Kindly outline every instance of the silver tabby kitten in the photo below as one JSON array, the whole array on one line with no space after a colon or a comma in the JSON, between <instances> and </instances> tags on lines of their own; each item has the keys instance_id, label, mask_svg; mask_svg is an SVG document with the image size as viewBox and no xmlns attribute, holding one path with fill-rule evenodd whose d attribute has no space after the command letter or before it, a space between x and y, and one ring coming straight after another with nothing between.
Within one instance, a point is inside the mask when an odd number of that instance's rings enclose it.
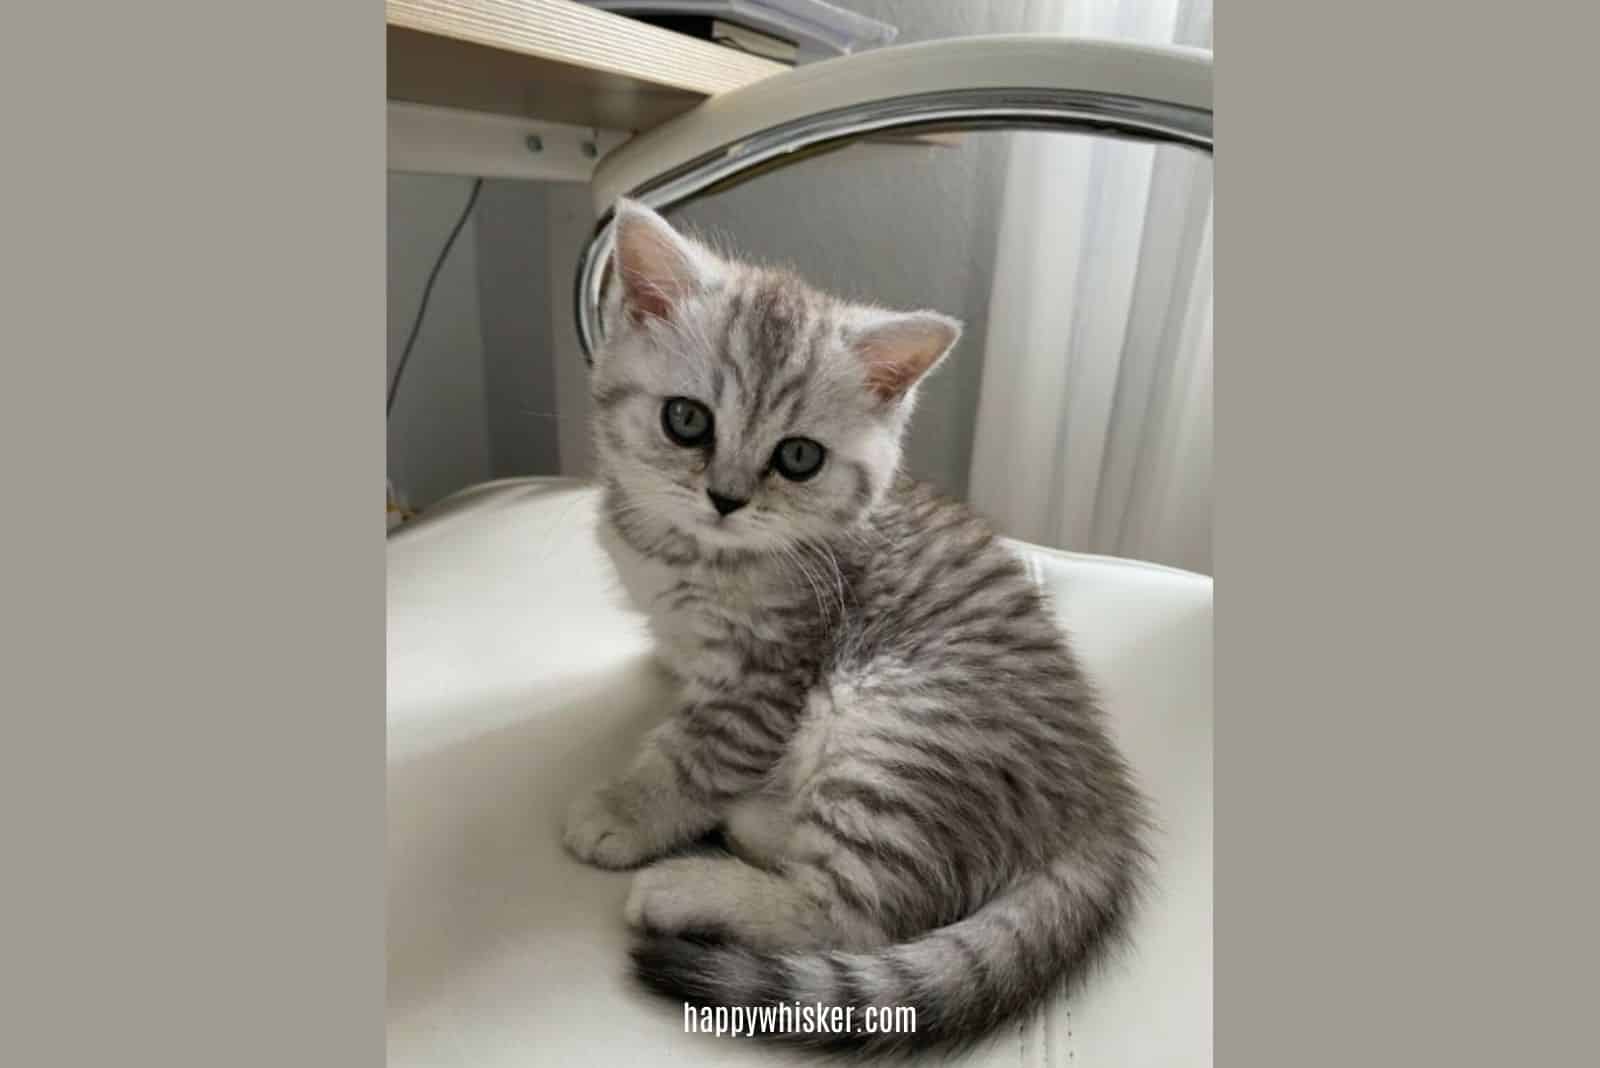
<instances>
[{"instance_id":1,"label":"silver tabby kitten","mask_svg":"<svg viewBox=\"0 0 1600 1068\"><path fill-rule=\"evenodd\" d=\"M967 509L896 473L917 384L958 340L959 324L933 312L900 313L840 302L786 273L735 263L677 232L651 211L626 201L618 206L615 297L607 340L592 369L597 450L606 496L602 534L632 595L648 607L661 658L677 681L676 703L620 779L573 805L564 839L577 858L614 869L656 861L635 876L625 918L642 932L633 955L638 976L655 989L696 1005L810 1004L917 1007L915 1035L790 1035L791 1040L877 1052L972 1041L1078 977L1124 929L1145 865L1143 803L1050 612L1022 566ZM730 853L681 850L720 829Z\"/></svg>"}]
</instances>

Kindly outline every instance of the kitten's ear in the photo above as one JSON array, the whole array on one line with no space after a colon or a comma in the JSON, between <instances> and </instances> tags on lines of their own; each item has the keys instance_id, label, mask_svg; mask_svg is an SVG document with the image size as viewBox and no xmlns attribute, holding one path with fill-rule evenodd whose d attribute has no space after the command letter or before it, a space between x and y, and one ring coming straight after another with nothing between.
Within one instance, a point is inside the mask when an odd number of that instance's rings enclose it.
<instances>
[{"instance_id":1,"label":"kitten's ear","mask_svg":"<svg viewBox=\"0 0 1600 1068\"><path fill-rule=\"evenodd\" d=\"M656 212L632 200L619 199L615 212L616 220L614 266L621 284L623 308L636 323L649 318L668 319L679 304L706 283L715 268L715 256L676 231Z\"/></svg>"},{"instance_id":2,"label":"kitten's ear","mask_svg":"<svg viewBox=\"0 0 1600 1068\"><path fill-rule=\"evenodd\" d=\"M919 311L907 313L875 313L852 336L852 348L866 365L868 387L881 401L892 402L901 398L945 357L961 336L962 324L956 319L931 311Z\"/></svg>"}]
</instances>

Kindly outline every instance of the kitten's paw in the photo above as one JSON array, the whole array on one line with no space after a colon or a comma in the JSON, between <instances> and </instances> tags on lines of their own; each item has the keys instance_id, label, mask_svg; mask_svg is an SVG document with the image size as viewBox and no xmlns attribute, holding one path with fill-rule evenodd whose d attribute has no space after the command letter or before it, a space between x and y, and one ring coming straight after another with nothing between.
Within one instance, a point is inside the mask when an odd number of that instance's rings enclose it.
<instances>
[{"instance_id":1,"label":"kitten's paw","mask_svg":"<svg viewBox=\"0 0 1600 1068\"><path fill-rule=\"evenodd\" d=\"M564 845L579 860L604 868L623 869L634 867L646 860L652 852L651 845L641 828L616 812L607 790L599 790L579 798L569 809L564 832Z\"/></svg>"},{"instance_id":2,"label":"kitten's paw","mask_svg":"<svg viewBox=\"0 0 1600 1068\"><path fill-rule=\"evenodd\" d=\"M704 892L703 868L706 862L695 858L677 858L657 863L635 874L624 910L625 921L633 928L656 933L673 934L705 928L711 920L706 911L711 904Z\"/></svg>"}]
</instances>

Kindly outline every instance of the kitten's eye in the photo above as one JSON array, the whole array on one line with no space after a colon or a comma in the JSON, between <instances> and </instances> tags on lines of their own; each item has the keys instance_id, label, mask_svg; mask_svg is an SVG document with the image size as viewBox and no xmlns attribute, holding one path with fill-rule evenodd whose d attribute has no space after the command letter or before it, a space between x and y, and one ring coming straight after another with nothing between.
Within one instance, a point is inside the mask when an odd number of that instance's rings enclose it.
<instances>
[{"instance_id":1,"label":"kitten's eye","mask_svg":"<svg viewBox=\"0 0 1600 1068\"><path fill-rule=\"evenodd\" d=\"M699 402L681 396L667 399L662 411L662 423L665 433L676 443L685 447L695 447L709 444L712 436L713 418L709 409Z\"/></svg>"},{"instance_id":2,"label":"kitten's eye","mask_svg":"<svg viewBox=\"0 0 1600 1068\"><path fill-rule=\"evenodd\" d=\"M809 438L795 437L781 441L774 454L773 465L784 477L797 482L804 481L815 475L822 465L826 453L823 446Z\"/></svg>"}]
</instances>

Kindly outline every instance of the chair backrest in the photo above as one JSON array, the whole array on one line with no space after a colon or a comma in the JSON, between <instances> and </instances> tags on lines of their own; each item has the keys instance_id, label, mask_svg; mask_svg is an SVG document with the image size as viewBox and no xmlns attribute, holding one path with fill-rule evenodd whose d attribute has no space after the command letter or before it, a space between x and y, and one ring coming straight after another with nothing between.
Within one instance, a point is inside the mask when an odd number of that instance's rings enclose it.
<instances>
[{"instance_id":1,"label":"chair backrest","mask_svg":"<svg viewBox=\"0 0 1600 1068\"><path fill-rule=\"evenodd\" d=\"M1180 146L1210 154L1213 147L1212 58L1207 50L1047 35L1006 35L954 39L883 49L806 66L708 100L683 115L619 147L602 161L592 182L599 223L581 259L576 282L577 324L585 357L589 360L602 335L601 306L612 244L612 211L617 197L630 196L665 214L707 193L724 190L766 172L873 135L1005 128L1071 131Z\"/></svg>"}]
</instances>

